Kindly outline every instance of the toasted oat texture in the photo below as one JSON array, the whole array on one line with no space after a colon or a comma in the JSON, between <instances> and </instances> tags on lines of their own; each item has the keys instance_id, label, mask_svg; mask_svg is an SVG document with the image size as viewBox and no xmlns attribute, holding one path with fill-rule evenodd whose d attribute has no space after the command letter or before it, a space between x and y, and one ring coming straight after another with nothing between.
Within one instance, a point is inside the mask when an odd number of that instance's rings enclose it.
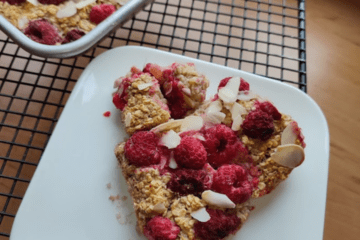
<instances>
[{"instance_id":1,"label":"toasted oat texture","mask_svg":"<svg viewBox=\"0 0 360 240\"><path fill-rule=\"evenodd\" d=\"M136 131L141 130L146 130L156 126L169 120L170 118L170 114L166 104L167 102L163 96L160 90L159 84L156 82L158 81L148 74L142 74L132 79L131 85L126 89L121 89L121 88L117 91L126 91L127 95L127 103L125 107L122 112L122 119L125 124L125 127L128 134L131 135ZM146 87L143 89L141 88Z\"/></svg>"},{"instance_id":2,"label":"toasted oat texture","mask_svg":"<svg viewBox=\"0 0 360 240\"><path fill-rule=\"evenodd\" d=\"M118 145L115 149L115 154L117 158L123 174L128 185L128 191L132 197L137 220L137 229L142 232L148 220L155 216L159 215L168 218L177 224L181 230L176 240L191 240L196 239L194 231L194 224L198 221L191 216L191 213L204 207L209 207L205 201L191 194L182 197L168 189L166 185L170 180L171 177L169 173L161 175L158 169L149 167L147 168L137 168L129 164L125 156L125 142ZM253 208L248 200L247 202L241 204L237 204L233 210L241 222L239 229L240 229L248 217L250 212ZM224 208L216 208L218 209L225 210Z\"/></svg>"},{"instance_id":3,"label":"toasted oat texture","mask_svg":"<svg viewBox=\"0 0 360 240\"><path fill-rule=\"evenodd\" d=\"M46 19L59 30L61 36L64 37L70 30L74 29L78 29L86 33L87 33L93 29L98 25L93 23L89 20L89 14L92 7L96 5L103 4L112 4L118 9L123 5L119 3L115 0L96 0L95 2L88 5L80 9L77 9L77 13L71 17L59 18L56 17L56 13L68 2L66 1L58 5L52 5L54 4L47 5L39 3L36 5L34 5L29 2L25 2L18 5L11 5L6 2L0 2L0 14L3 16L11 23L20 30L26 29L27 24L23 24L19 22L27 22L33 20L42 19Z\"/></svg>"}]
</instances>

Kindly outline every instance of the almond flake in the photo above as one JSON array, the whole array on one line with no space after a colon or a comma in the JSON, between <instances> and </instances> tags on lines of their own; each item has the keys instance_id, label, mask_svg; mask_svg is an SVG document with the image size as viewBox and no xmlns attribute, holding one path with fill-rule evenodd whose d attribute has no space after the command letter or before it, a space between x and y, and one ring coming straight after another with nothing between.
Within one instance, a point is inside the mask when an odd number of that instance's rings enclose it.
<instances>
[{"instance_id":1,"label":"almond flake","mask_svg":"<svg viewBox=\"0 0 360 240\"><path fill-rule=\"evenodd\" d=\"M27 17L25 16L24 16L18 20L18 26L21 30L22 29L27 25L29 21Z\"/></svg>"},{"instance_id":2,"label":"almond flake","mask_svg":"<svg viewBox=\"0 0 360 240\"><path fill-rule=\"evenodd\" d=\"M186 94L190 96L191 94L191 90L188 88L183 88L182 91Z\"/></svg>"},{"instance_id":3,"label":"almond flake","mask_svg":"<svg viewBox=\"0 0 360 240\"><path fill-rule=\"evenodd\" d=\"M125 126L128 127L130 126L132 118L132 116L130 112L128 112L125 117Z\"/></svg>"},{"instance_id":4,"label":"almond flake","mask_svg":"<svg viewBox=\"0 0 360 240\"><path fill-rule=\"evenodd\" d=\"M284 166L290 168L294 168L300 165L301 165L305 158L305 155L304 150L301 146L294 144L288 144L286 145L280 145L275 152L271 155L271 159L275 162L282 166Z\"/></svg>"},{"instance_id":5,"label":"almond flake","mask_svg":"<svg viewBox=\"0 0 360 240\"><path fill-rule=\"evenodd\" d=\"M163 213L166 209L165 205L163 203L159 203L155 205L154 204L153 211L160 213Z\"/></svg>"},{"instance_id":6,"label":"almond flake","mask_svg":"<svg viewBox=\"0 0 360 240\"><path fill-rule=\"evenodd\" d=\"M28 2L35 6L39 4L40 3L36 0L27 0L27 2Z\"/></svg>"},{"instance_id":7,"label":"almond flake","mask_svg":"<svg viewBox=\"0 0 360 240\"><path fill-rule=\"evenodd\" d=\"M170 149L176 148L180 143L181 139L181 138L177 133L172 130L170 130L170 131L163 135L161 139L160 138L161 145L163 145Z\"/></svg>"},{"instance_id":8,"label":"almond flake","mask_svg":"<svg viewBox=\"0 0 360 240\"><path fill-rule=\"evenodd\" d=\"M119 78L115 80L113 88L118 88L122 82L123 80L123 78Z\"/></svg>"},{"instance_id":9,"label":"almond flake","mask_svg":"<svg viewBox=\"0 0 360 240\"><path fill-rule=\"evenodd\" d=\"M225 113L221 112L212 112L214 113L210 113L206 115L206 121L211 123L214 124L218 124L223 123L221 122L225 119L226 115Z\"/></svg>"},{"instance_id":10,"label":"almond flake","mask_svg":"<svg viewBox=\"0 0 360 240\"><path fill-rule=\"evenodd\" d=\"M194 134L193 137L202 141L206 141L205 140L204 136L199 133L198 134Z\"/></svg>"},{"instance_id":11,"label":"almond flake","mask_svg":"<svg viewBox=\"0 0 360 240\"><path fill-rule=\"evenodd\" d=\"M153 82L148 82L150 83L139 84L137 87L139 90L143 90L153 85Z\"/></svg>"},{"instance_id":12,"label":"almond flake","mask_svg":"<svg viewBox=\"0 0 360 240\"><path fill-rule=\"evenodd\" d=\"M183 119L178 120L174 120L172 119L167 122L161 124L157 126L152 129L151 130L151 131L156 132L160 132L169 131L169 130L177 128L181 126L183 121Z\"/></svg>"},{"instance_id":13,"label":"almond flake","mask_svg":"<svg viewBox=\"0 0 360 240\"><path fill-rule=\"evenodd\" d=\"M240 91L238 96L237 97L238 100L247 101L248 101L257 97L257 95L251 91Z\"/></svg>"},{"instance_id":14,"label":"almond flake","mask_svg":"<svg viewBox=\"0 0 360 240\"><path fill-rule=\"evenodd\" d=\"M220 100L215 100L217 101L214 101L207 107L206 112L207 114L213 112L220 112L222 109L222 104Z\"/></svg>"},{"instance_id":15,"label":"almond flake","mask_svg":"<svg viewBox=\"0 0 360 240\"><path fill-rule=\"evenodd\" d=\"M172 169L176 169L178 167L173 155L173 152L171 152L170 162L169 163L169 167Z\"/></svg>"},{"instance_id":16,"label":"almond flake","mask_svg":"<svg viewBox=\"0 0 360 240\"><path fill-rule=\"evenodd\" d=\"M293 130L292 124L290 123L284 130L281 135L281 145L291 144L295 144L296 140L298 136L297 135Z\"/></svg>"},{"instance_id":17,"label":"almond flake","mask_svg":"<svg viewBox=\"0 0 360 240\"><path fill-rule=\"evenodd\" d=\"M208 203L210 205L216 206L222 208L235 208L235 203L232 202L225 194L217 193L213 191L209 190L207 190L202 193L202 199Z\"/></svg>"},{"instance_id":18,"label":"almond flake","mask_svg":"<svg viewBox=\"0 0 360 240\"><path fill-rule=\"evenodd\" d=\"M209 221L211 217L210 216L208 212L207 212L205 207L203 207L191 213L191 216L195 219L201 222L205 222Z\"/></svg>"},{"instance_id":19,"label":"almond flake","mask_svg":"<svg viewBox=\"0 0 360 240\"><path fill-rule=\"evenodd\" d=\"M56 16L58 18L63 18L70 17L76 14L77 13L76 4L74 2L70 1L69 1L57 11Z\"/></svg>"},{"instance_id":20,"label":"almond flake","mask_svg":"<svg viewBox=\"0 0 360 240\"><path fill-rule=\"evenodd\" d=\"M238 90L240 86L240 78L238 77L234 77L230 79L227 84L218 91L218 95L221 100L225 102L223 103L232 103L236 101L239 90Z\"/></svg>"},{"instance_id":21,"label":"almond flake","mask_svg":"<svg viewBox=\"0 0 360 240\"><path fill-rule=\"evenodd\" d=\"M80 9L85 7L91 4L96 2L96 0L79 0L81 1L77 1L76 6L77 9Z\"/></svg>"},{"instance_id":22,"label":"almond flake","mask_svg":"<svg viewBox=\"0 0 360 240\"><path fill-rule=\"evenodd\" d=\"M187 116L189 117L185 117L182 123L180 130L182 132L193 130L198 131L196 130L200 130L203 127L204 123L202 117L198 116Z\"/></svg>"},{"instance_id":23,"label":"almond flake","mask_svg":"<svg viewBox=\"0 0 360 240\"><path fill-rule=\"evenodd\" d=\"M231 129L234 131L239 131L240 129L240 127L243 121L243 117L242 119L241 115L239 115L234 119L233 120L233 121Z\"/></svg>"}]
</instances>

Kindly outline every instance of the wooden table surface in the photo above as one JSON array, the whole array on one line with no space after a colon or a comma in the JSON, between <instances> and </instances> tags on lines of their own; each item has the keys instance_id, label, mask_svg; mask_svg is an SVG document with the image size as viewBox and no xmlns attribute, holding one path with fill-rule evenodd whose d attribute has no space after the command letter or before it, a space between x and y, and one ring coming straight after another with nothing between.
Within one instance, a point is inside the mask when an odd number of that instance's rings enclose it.
<instances>
[{"instance_id":1,"label":"wooden table surface","mask_svg":"<svg viewBox=\"0 0 360 240\"><path fill-rule=\"evenodd\" d=\"M329 125L331 142L330 159L324 239L328 240L339 239L356 240L360 239L360 119L360 1L354 0L341 1L333 0L307 0L306 4L307 60L308 94L319 104L325 114Z\"/></svg>"}]
</instances>

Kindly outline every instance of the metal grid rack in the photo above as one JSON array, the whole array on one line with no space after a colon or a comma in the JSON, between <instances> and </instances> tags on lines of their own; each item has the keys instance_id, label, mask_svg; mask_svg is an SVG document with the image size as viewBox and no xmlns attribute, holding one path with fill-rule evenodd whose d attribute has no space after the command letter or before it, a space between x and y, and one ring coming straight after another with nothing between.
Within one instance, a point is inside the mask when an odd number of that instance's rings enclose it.
<instances>
[{"instance_id":1,"label":"metal grid rack","mask_svg":"<svg viewBox=\"0 0 360 240\"><path fill-rule=\"evenodd\" d=\"M9 239L12 225L17 211L42 154L66 102L79 76L90 61L99 54L111 48L126 45L140 45L172 52L251 72L293 85L306 92L305 5L305 0L156 0L153 4L149 5L121 28L99 43L97 47L76 58L64 59L44 59L29 54L0 32L0 240Z\"/></svg>"}]
</instances>

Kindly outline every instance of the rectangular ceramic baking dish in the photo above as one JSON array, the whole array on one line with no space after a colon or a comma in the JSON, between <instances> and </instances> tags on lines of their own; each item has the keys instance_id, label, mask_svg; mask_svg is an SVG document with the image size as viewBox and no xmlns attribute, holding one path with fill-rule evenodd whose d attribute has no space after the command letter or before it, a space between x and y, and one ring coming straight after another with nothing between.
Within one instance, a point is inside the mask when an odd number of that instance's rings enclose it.
<instances>
[{"instance_id":1,"label":"rectangular ceramic baking dish","mask_svg":"<svg viewBox=\"0 0 360 240\"><path fill-rule=\"evenodd\" d=\"M91 48L111 32L123 24L141 10L148 4L155 0L130 0L113 14L103 21L98 26L78 40L67 44L55 46L41 44L32 40L25 35L13 25L0 15L0 29L22 48L32 54L46 58L67 58L76 56L83 53Z\"/></svg>"}]
</instances>

